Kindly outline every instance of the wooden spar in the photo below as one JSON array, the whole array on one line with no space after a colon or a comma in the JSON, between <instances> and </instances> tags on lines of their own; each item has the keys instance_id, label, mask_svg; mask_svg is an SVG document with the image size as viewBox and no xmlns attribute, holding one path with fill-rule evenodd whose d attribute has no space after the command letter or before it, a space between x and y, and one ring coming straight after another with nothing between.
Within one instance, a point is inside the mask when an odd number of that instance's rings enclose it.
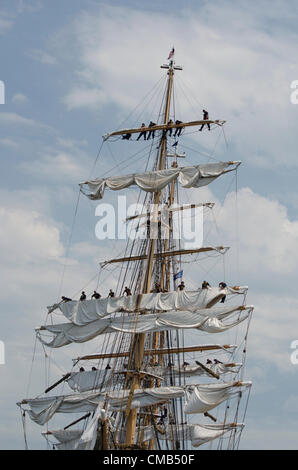
<instances>
[{"instance_id":1,"label":"wooden spar","mask_svg":"<svg viewBox=\"0 0 298 470\"><path fill-rule=\"evenodd\" d=\"M47 393L66 380L70 377L71 373L67 373L66 375L61 378L61 379L56 382L51 386L46 389L44 393Z\"/></svg>"},{"instance_id":2,"label":"wooden spar","mask_svg":"<svg viewBox=\"0 0 298 470\"><path fill-rule=\"evenodd\" d=\"M208 417L215 422L218 420L213 416L207 412L206 413L205 411L204 416Z\"/></svg>"},{"instance_id":3,"label":"wooden spar","mask_svg":"<svg viewBox=\"0 0 298 470\"><path fill-rule=\"evenodd\" d=\"M182 255L186 255L203 252L214 251L225 253L229 248L229 247L218 246L220 247L203 247L194 249L182 250L167 251L159 253L149 254L152 258L152 260L156 258L163 258ZM131 261L135 261L144 260L148 259L148 255L144 254L145 255L141 255L119 258L109 260L99 264L103 265L101 266L105 266L108 264L119 263Z\"/></svg>"},{"instance_id":4,"label":"wooden spar","mask_svg":"<svg viewBox=\"0 0 298 470\"><path fill-rule=\"evenodd\" d=\"M200 362L196 360L197 361L195 361L197 365L198 365L210 375L214 376L216 379L220 379L220 376L214 372L210 369L208 368Z\"/></svg>"},{"instance_id":5,"label":"wooden spar","mask_svg":"<svg viewBox=\"0 0 298 470\"><path fill-rule=\"evenodd\" d=\"M140 388L140 378L135 376L131 383L130 393L131 399L128 400L126 410L127 419L126 432L126 445L130 446L134 444L137 415L137 409L131 409L131 402L132 398L131 394L136 388ZM132 357L134 352L134 365L136 370L140 370L143 359L146 333L135 335L135 341L132 341L131 346L131 353L130 357ZM155 256L154 252L155 250L155 240L154 238L150 240L150 246L148 255L144 257L147 261L145 276L142 293L149 293L151 289L151 282L153 263ZM164 115L164 124L166 125L169 119L170 107L174 70L175 69L170 65L168 73L168 78L166 99ZM166 136L161 136L160 154L158 168L160 170L164 169L165 165L166 145ZM158 207L160 200L161 191L157 191L154 196L154 204ZM141 295L139 301L141 303Z\"/></svg>"},{"instance_id":6,"label":"wooden spar","mask_svg":"<svg viewBox=\"0 0 298 470\"><path fill-rule=\"evenodd\" d=\"M103 139L106 140L111 137L130 133L130 134L153 130L155 131L159 130L163 130L188 127L194 126L198 126L204 124L213 124L221 126L227 121L221 120L199 120L187 122L184 122L180 124L176 124L168 125L168 116L165 124L156 125L151 127L134 128L128 129L124 129L103 135ZM171 87L172 89L172 84Z\"/></svg>"},{"instance_id":7,"label":"wooden spar","mask_svg":"<svg viewBox=\"0 0 298 470\"><path fill-rule=\"evenodd\" d=\"M70 427L87 418L91 415L91 412L90 412L86 414L82 417L74 421L62 429L66 430Z\"/></svg>"},{"instance_id":8,"label":"wooden spar","mask_svg":"<svg viewBox=\"0 0 298 470\"><path fill-rule=\"evenodd\" d=\"M214 207L214 203L201 203L199 204L189 204L173 208L169 207L166 209L169 213L186 210L193 209L199 207L205 207L212 208ZM126 218L125 221L128 221L140 218L150 217L150 213L145 213L147 214L142 214L136 215L129 217ZM162 212L160 209L158 213L159 216Z\"/></svg>"},{"instance_id":9,"label":"wooden spar","mask_svg":"<svg viewBox=\"0 0 298 470\"><path fill-rule=\"evenodd\" d=\"M228 345L213 345L199 346L195 346L180 348L174 348L154 349L144 350L144 355L161 354L161 355L172 354L186 353L193 352L200 352L217 350L234 348L235 346L226 344ZM77 361L86 360L92 360L99 359L127 357L130 355L130 350L125 352L113 353L108 353L89 355L82 356L77 358Z\"/></svg>"}]
</instances>

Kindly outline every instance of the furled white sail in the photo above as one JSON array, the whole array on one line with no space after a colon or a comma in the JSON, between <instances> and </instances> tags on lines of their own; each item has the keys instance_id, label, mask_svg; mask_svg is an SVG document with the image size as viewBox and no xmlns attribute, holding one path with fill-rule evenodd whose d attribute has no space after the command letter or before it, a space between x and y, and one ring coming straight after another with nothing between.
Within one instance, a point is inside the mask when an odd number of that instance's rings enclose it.
<instances>
[{"instance_id":1,"label":"furled white sail","mask_svg":"<svg viewBox=\"0 0 298 470\"><path fill-rule=\"evenodd\" d=\"M193 166L167 169L156 171L137 174L132 174L121 176L114 176L106 178L99 178L94 180L90 180L80 184L82 192L88 197L93 200L98 200L103 198L106 187L114 191L120 190L135 185L145 191L152 192L156 192L161 190L174 180L178 179L182 187L187 188L196 188L207 185L224 173L234 170L241 162L220 162L218 163L211 163ZM84 190L85 186L87 186L87 190ZM230 165L232 168L227 170Z\"/></svg>"},{"instance_id":2,"label":"furled white sail","mask_svg":"<svg viewBox=\"0 0 298 470\"><path fill-rule=\"evenodd\" d=\"M101 388L103 390L110 385L111 378L118 372L105 369L101 370L92 370L88 371L71 373L70 377L66 380L72 390L80 392ZM152 367L146 367L145 371L153 375L161 377L166 377L170 375L186 377L209 375L200 365L188 365L184 367L171 366L173 367L162 367L158 366ZM223 375L229 373L237 374L242 364L226 364L220 363L216 364L206 365L207 368L218 375Z\"/></svg>"},{"instance_id":3,"label":"furled white sail","mask_svg":"<svg viewBox=\"0 0 298 470\"><path fill-rule=\"evenodd\" d=\"M74 342L82 343L92 339L102 334L118 332L131 333L142 333L160 331L172 329L187 329L192 328L211 333L215 333L222 332L237 325L246 319L250 314L253 309L253 306L227 307L214 307L211 309L202 309L197 312L180 311L168 312L157 314L147 314L143 315L133 314L123 314L119 317L113 318L103 318L82 326L77 326L70 323L65 323L53 325L47 325L40 328L37 332L37 336L42 343L53 348L58 348ZM41 337L40 330L46 330L54 334L52 341L47 341ZM227 318L237 313L236 317L228 323Z\"/></svg>"},{"instance_id":4,"label":"furled white sail","mask_svg":"<svg viewBox=\"0 0 298 470\"><path fill-rule=\"evenodd\" d=\"M99 421L102 421L106 419L106 413L104 409L102 409L102 403L99 403L95 411L94 415L88 424L85 430L61 430L51 431L50 435L51 434L60 442L54 446L60 450L91 450L94 448L96 441Z\"/></svg>"},{"instance_id":5,"label":"furled white sail","mask_svg":"<svg viewBox=\"0 0 298 470\"><path fill-rule=\"evenodd\" d=\"M63 302L59 304L59 309L67 319L76 325L83 325L92 322L109 314L122 311L132 312L135 311L139 302L139 310L165 311L176 310L187 310L192 311L203 308L209 308L222 299L224 295L246 294L248 287L239 286L222 288L216 287L209 287L205 289L199 289L195 291L177 291L165 293L156 293L142 294L140 302L140 295L136 295L99 299L94 299L82 301L75 301Z\"/></svg>"},{"instance_id":6,"label":"furled white sail","mask_svg":"<svg viewBox=\"0 0 298 470\"><path fill-rule=\"evenodd\" d=\"M50 420L55 413L73 413L95 411L95 410L102 399L101 392L84 392L80 394L76 394L61 396L48 397L29 399L27 399L21 403L29 404L29 415L32 420L39 425L43 425Z\"/></svg>"},{"instance_id":7,"label":"furled white sail","mask_svg":"<svg viewBox=\"0 0 298 470\"><path fill-rule=\"evenodd\" d=\"M244 387L250 386L251 382L230 382L228 383L191 385L179 386L172 386L155 388L139 389L135 390L131 403L131 408L137 408L161 404L173 399L185 396L185 413L203 413L215 407L224 401L237 393ZM30 399L23 400L22 404L26 404L30 407L28 411L31 419L39 425L43 425L51 419L55 413L73 413L95 411L97 408L98 415L104 419L106 411L99 405L104 399L108 402L110 410L114 411L125 410L131 390L116 390L107 392L90 391L76 394Z\"/></svg>"},{"instance_id":8,"label":"furled white sail","mask_svg":"<svg viewBox=\"0 0 298 470\"><path fill-rule=\"evenodd\" d=\"M235 385L239 384L237 383L229 383L209 384L198 386L189 386L186 390L186 400L184 408L184 412L187 414L200 413L204 413L212 409L239 392L239 388ZM251 386L251 382L244 382L240 385L246 387Z\"/></svg>"},{"instance_id":9,"label":"furled white sail","mask_svg":"<svg viewBox=\"0 0 298 470\"><path fill-rule=\"evenodd\" d=\"M139 441L144 442L158 437L159 440L167 440L171 441L175 439L181 440L182 439L191 441L192 447L198 447L204 444L220 437L227 432L242 429L245 424L237 423L217 424L193 424L173 425L169 424L165 425L158 425L154 428L153 426L140 426L136 428L135 443ZM84 442L82 438L84 432L81 430L59 430L51 431L51 435L60 443L54 446L59 450L90 450L94 448L96 438L97 434L96 427L92 425L92 438ZM122 429L114 434L114 440L121 442L125 440L125 433ZM91 427L89 424L88 429Z\"/></svg>"},{"instance_id":10,"label":"furled white sail","mask_svg":"<svg viewBox=\"0 0 298 470\"><path fill-rule=\"evenodd\" d=\"M176 440L190 440L193 447L198 447L208 442L220 437L227 432L237 429L242 429L245 424L227 423L220 423L216 424L193 424L173 425L169 424L153 426L146 426L138 427L135 439L135 443L139 441L146 441L158 437L159 440L167 440L171 441ZM125 438L125 433L121 431L115 436L121 443Z\"/></svg>"}]
</instances>

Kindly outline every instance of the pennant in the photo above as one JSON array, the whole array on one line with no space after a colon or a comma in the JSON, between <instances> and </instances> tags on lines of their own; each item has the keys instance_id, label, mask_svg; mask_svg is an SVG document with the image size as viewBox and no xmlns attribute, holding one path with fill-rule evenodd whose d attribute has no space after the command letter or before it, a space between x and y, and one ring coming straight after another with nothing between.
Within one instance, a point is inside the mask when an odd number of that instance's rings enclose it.
<instances>
[{"instance_id":1,"label":"pennant","mask_svg":"<svg viewBox=\"0 0 298 470\"><path fill-rule=\"evenodd\" d=\"M174 47L173 47L168 57L168 60L170 60L174 54L175 50L174 52Z\"/></svg>"},{"instance_id":2,"label":"pennant","mask_svg":"<svg viewBox=\"0 0 298 470\"><path fill-rule=\"evenodd\" d=\"M178 279L178 278L182 278L183 274L183 270L175 274L174 275L173 277L174 281Z\"/></svg>"}]
</instances>

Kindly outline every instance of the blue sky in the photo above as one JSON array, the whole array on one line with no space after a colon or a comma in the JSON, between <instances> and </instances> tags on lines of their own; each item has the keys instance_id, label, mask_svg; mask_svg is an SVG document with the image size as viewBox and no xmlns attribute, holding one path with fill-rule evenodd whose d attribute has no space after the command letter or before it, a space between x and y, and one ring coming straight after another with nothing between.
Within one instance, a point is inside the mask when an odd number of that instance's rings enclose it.
<instances>
[{"instance_id":1,"label":"blue sky","mask_svg":"<svg viewBox=\"0 0 298 470\"><path fill-rule=\"evenodd\" d=\"M203 192L204 197L216 200L219 209L216 215L223 243L237 244L239 251L239 270L237 266L235 252L230 254L228 272L232 280L249 286L249 303L257 305L249 338L248 373L254 382L245 431L241 443L241 448L297 448L297 367L290 363L291 341L297 339L298 209L297 182L298 167L297 142L298 105L290 103L291 82L298 79L297 32L298 6L295 1L251 2L216 1L150 2L139 1L111 2L84 0L2 0L0 7L0 39L1 59L0 78L6 86L6 103L0 107L1 203L0 245L2 294L0 338L6 345L6 365L0 365L0 405L1 409L0 448L23 448L21 424L15 404L26 392L34 341L34 327L43 323L47 305L56 300L60 282L78 189L77 183L88 177L104 133L116 128L162 76L160 68L173 44L176 50L176 61L185 68L177 80L177 90L184 88L192 100L192 106L180 95L179 108L185 120L200 117L202 107L206 106L212 117L227 119L228 149L222 139L215 154L218 159L243 161L238 176L238 201L239 235L235 236L235 193L222 200L232 180L220 181ZM94 235L94 206L82 198L63 287L65 293L78 290L93 274L98 262L113 245L100 245ZM111 159L122 162L121 148L117 146L105 149L95 175L111 167ZM39 393L43 362L42 350L38 349L36 367L32 376L31 393ZM200 142L196 136L184 144L210 151L216 142L204 135ZM82 349L59 352L55 360L64 366ZM32 448L45 448L36 427L30 426ZM59 371L54 368L51 376L55 380ZM190 162L197 162L195 154L190 154ZM142 168L142 161L137 161L138 170Z\"/></svg>"}]
</instances>

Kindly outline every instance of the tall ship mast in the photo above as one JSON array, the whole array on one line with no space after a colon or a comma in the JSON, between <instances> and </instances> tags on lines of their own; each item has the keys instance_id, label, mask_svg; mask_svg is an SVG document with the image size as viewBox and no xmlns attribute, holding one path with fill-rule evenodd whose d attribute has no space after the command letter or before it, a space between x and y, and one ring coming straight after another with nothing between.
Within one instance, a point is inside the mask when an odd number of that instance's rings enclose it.
<instances>
[{"instance_id":1,"label":"tall ship mast","mask_svg":"<svg viewBox=\"0 0 298 470\"><path fill-rule=\"evenodd\" d=\"M120 140L122 145L150 144L147 166L143 172L89 179L80 184L80 193L93 201L103 200L106 190L121 191L139 188L138 204L140 209L125 218L135 235L129 240L123 255L100 262L100 273L112 267L119 270L116 294L112 289L105 299L95 290L89 299L84 292L75 300L65 297L48 308L47 322L36 330L36 336L45 351L66 347L74 343L96 342L97 351L74 358L72 368L35 398L26 398L19 402L24 429L27 415L38 425L46 427L42 432L50 447L55 449L134 450L181 450L213 445L220 449L235 449L239 446L251 383L244 378L248 331L254 306L246 305L247 286L228 285L223 278L215 287L202 279L195 289L189 289L183 282L183 264L188 262L192 269L205 263L202 257L223 258L229 248L221 245L199 244L190 247L182 246L180 235L185 213L191 218L213 209L214 203L198 199L199 190L227 173L236 172L241 161L216 161L186 166L179 164L187 156L178 152L178 146L187 130L206 132L219 128L221 132L226 121L209 119L208 111L203 110L203 119L183 122L176 119L173 99L174 75L183 68L175 64L173 48L166 64L161 66L166 72L166 80L160 112L156 123L114 131L103 136L103 143ZM48 425L60 414L73 413L74 419L58 429ZM236 330L235 339L239 342L212 342L217 333L220 338ZM179 196L183 187L196 199L182 205ZM55 321L61 313L68 320L61 323ZM65 393L66 386L70 388L69 393ZM58 394L59 386L63 393Z\"/></svg>"}]
</instances>

